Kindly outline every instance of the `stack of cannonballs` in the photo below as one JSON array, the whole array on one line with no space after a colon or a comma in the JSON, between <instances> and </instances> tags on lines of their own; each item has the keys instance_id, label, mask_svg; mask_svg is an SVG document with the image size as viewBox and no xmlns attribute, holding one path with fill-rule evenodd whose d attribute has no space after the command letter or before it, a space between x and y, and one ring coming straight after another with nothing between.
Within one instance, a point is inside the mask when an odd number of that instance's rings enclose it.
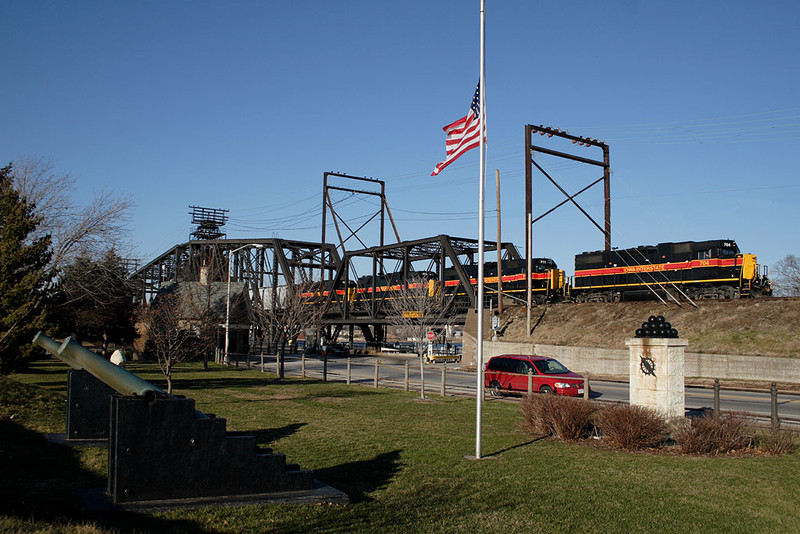
<instances>
[{"instance_id":1,"label":"stack of cannonballs","mask_svg":"<svg viewBox=\"0 0 800 534\"><path fill-rule=\"evenodd\" d=\"M678 331L662 316L650 316L647 322L643 323L640 328L636 330L635 337L640 338L678 338Z\"/></svg>"}]
</instances>

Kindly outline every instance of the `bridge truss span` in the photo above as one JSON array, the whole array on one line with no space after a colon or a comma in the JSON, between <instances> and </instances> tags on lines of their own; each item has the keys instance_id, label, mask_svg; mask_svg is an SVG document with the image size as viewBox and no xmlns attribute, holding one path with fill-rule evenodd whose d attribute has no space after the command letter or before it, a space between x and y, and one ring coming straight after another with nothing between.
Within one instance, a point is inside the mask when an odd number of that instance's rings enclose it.
<instances>
[{"instance_id":1,"label":"bridge truss span","mask_svg":"<svg viewBox=\"0 0 800 534\"><path fill-rule=\"evenodd\" d=\"M410 280L418 278L435 282L437 289L435 298L440 298L449 310L448 317L456 318L477 305L477 293L475 289L479 256L478 240L440 235L427 238L345 252L339 267L331 281L326 284L326 316L330 321L343 324L364 323L390 323L396 308L386 306L387 300L397 297L397 289ZM520 260L519 252L512 243L501 243L501 248L504 260ZM498 244L487 241L484 245L484 253L496 254Z\"/></svg>"},{"instance_id":2,"label":"bridge truss span","mask_svg":"<svg viewBox=\"0 0 800 534\"><path fill-rule=\"evenodd\" d=\"M196 240L176 245L136 271L131 277L138 282L138 300L148 302L167 284L175 282L226 282L230 267L230 280L234 283L245 283L253 296L269 298L270 293L275 294L279 291L292 291L299 285L311 283L313 275L321 270L336 272L341 261L335 246L303 241L258 238L254 239L230 239Z\"/></svg>"}]
</instances>

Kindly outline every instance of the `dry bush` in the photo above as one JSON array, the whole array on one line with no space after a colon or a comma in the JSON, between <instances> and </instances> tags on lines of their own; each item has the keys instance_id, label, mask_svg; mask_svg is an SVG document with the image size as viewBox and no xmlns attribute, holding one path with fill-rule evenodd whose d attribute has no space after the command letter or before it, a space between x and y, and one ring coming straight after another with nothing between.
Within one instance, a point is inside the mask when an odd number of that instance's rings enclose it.
<instances>
[{"instance_id":1,"label":"dry bush","mask_svg":"<svg viewBox=\"0 0 800 534\"><path fill-rule=\"evenodd\" d=\"M623 404L617 404L604 407L597 415L597 425L603 434L604 439L611 445L626 450L636 450L662 445L669 437L668 425L662 416L655 410L642 406Z\"/></svg>"},{"instance_id":2,"label":"dry bush","mask_svg":"<svg viewBox=\"0 0 800 534\"><path fill-rule=\"evenodd\" d=\"M591 433L595 408L593 404L586 400L577 398L561 397L554 397L559 400L552 404L553 411L551 417L553 428L557 437L566 441L575 441Z\"/></svg>"},{"instance_id":3,"label":"dry bush","mask_svg":"<svg viewBox=\"0 0 800 534\"><path fill-rule=\"evenodd\" d=\"M752 426L740 415L733 413L728 413L718 417L698 417L676 422L673 427L673 437L681 452L687 454L708 454L713 455L753 448L753 437Z\"/></svg>"},{"instance_id":4,"label":"dry bush","mask_svg":"<svg viewBox=\"0 0 800 534\"><path fill-rule=\"evenodd\" d=\"M552 396L539 394L532 394L530 395L525 395L521 404L521 408L523 416L522 426L523 430L532 434L541 435L552 435L553 431L545 415L545 405Z\"/></svg>"},{"instance_id":5,"label":"dry bush","mask_svg":"<svg viewBox=\"0 0 800 534\"><path fill-rule=\"evenodd\" d=\"M756 438L758 444L758 448L765 453L774 455L794 452L797 448L797 440L795 434L790 431L769 431L758 434Z\"/></svg>"},{"instance_id":6,"label":"dry bush","mask_svg":"<svg viewBox=\"0 0 800 534\"><path fill-rule=\"evenodd\" d=\"M554 435L558 438L565 441L575 441L587 435L591 431L593 415L596 409L590 402L583 399L576 399L555 395L533 394L526 395L522 403L524 429L534 434Z\"/></svg>"}]
</instances>

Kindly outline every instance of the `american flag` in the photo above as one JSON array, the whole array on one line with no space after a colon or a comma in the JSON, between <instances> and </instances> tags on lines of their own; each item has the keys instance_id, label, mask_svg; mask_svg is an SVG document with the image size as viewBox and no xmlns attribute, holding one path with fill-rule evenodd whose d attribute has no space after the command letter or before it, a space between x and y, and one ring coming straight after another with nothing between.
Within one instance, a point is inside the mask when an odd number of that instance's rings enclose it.
<instances>
[{"instance_id":1,"label":"american flag","mask_svg":"<svg viewBox=\"0 0 800 534\"><path fill-rule=\"evenodd\" d=\"M437 164L431 175L435 176L464 153L469 150L479 146L480 140L480 84L478 84L468 112L466 116L443 128L446 134L446 159Z\"/></svg>"}]
</instances>

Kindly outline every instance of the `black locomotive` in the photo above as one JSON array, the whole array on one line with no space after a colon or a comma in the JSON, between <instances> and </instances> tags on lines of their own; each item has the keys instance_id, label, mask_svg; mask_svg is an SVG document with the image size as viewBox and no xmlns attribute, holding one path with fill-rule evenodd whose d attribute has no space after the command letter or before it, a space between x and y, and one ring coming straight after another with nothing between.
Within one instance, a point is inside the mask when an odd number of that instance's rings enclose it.
<instances>
[{"instance_id":1,"label":"black locomotive","mask_svg":"<svg viewBox=\"0 0 800 534\"><path fill-rule=\"evenodd\" d=\"M575 274L570 292L571 297L577 302L616 301L670 292L678 298L705 299L725 299L771 295L771 285L765 268L761 269L754 254L742 254L734 240L718 240L673 242L607 251L586 252L575 256Z\"/></svg>"}]
</instances>

